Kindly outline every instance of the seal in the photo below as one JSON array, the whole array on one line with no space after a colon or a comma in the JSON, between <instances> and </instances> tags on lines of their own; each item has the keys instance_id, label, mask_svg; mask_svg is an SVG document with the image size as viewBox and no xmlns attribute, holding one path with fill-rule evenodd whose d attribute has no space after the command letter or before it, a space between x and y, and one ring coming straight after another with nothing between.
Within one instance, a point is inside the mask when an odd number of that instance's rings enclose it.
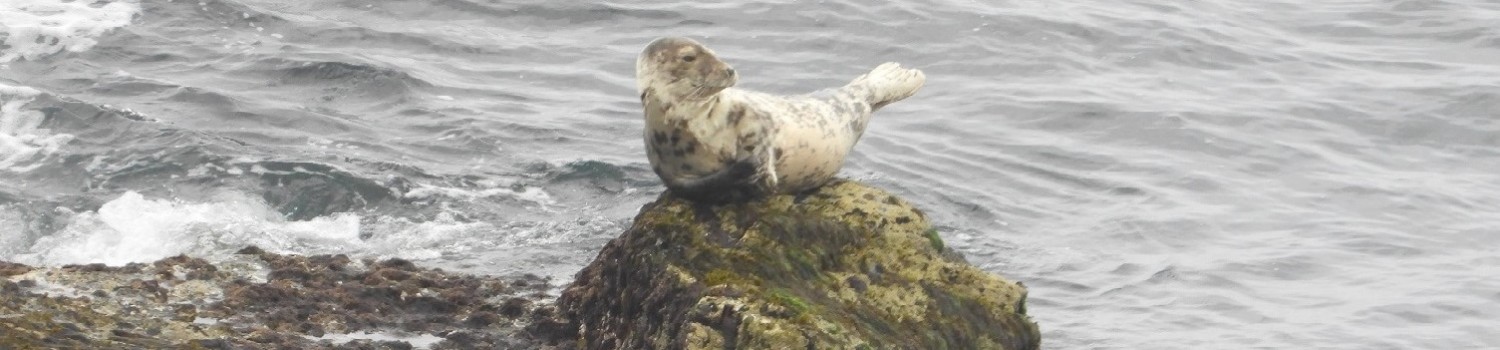
<instances>
[{"instance_id":1,"label":"seal","mask_svg":"<svg viewBox=\"0 0 1500 350\"><path fill-rule=\"evenodd\" d=\"M801 193L821 186L832 180L865 130L873 111L911 96L926 82L923 72L887 62L841 87L795 96L781 96L736 88L738 73L711 50L692 39L665 36L649 43L637 58L637 82L645 116L644 137L648 160L671 194L697 202L718 203L742 201L779 193Z\"/></svg>"}]
</instances>

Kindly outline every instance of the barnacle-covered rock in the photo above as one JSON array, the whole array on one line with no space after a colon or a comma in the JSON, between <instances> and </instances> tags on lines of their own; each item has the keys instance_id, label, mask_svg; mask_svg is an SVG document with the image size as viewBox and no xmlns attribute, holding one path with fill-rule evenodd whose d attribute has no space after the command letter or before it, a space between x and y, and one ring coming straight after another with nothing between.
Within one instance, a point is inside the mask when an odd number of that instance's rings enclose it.
<instances>
[{"instance_id":1,"label":"barnacle-covered rock","mask_svg":"<svg viewBox=\"0 0 1500 350\"><path fill-rule=\"evenodd\" d=\"M666 194L641 210L632 227L607 245L557 300L564 324L552 324L563 341L587 349L662 349L789 348L1036 349L1040 340L1037 326L1025 313L1026 290L1022 285L982 271L946 249L923 213L908 203L884 191L855 182L839 181L802 196L777 195L760 201L719 206L695 204Z\"/></svg>"}]
</instances>

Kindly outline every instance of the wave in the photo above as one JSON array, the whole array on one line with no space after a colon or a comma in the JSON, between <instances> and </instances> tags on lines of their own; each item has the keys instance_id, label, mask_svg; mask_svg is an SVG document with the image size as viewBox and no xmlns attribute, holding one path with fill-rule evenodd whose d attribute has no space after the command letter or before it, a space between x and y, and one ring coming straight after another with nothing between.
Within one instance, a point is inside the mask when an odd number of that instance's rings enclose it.
<instances>
[{"instance_id":1,"label":"wave","mask_svg":"<svg viewBox=\"0 0 1500 350\"><path fill-rule=\"evenodd\" d=\"M49 0L8 0L0 4L0 37L4 51L0 51L0 64L20 59L35 60L64 51L79 52L89 50L98 43L97 39L112 30L129 25L141 11L140 4L130 1L81 1L73 2Z\"/></svg>"},{"instance_id":2,"label":"wave","mask_svg":"<svg viewBox=\"0 0 1500 350\"><path fill-rule=\"evenodd\" d=\"M423 219L354 212L339 213L294 221L260 196L236 191L222 191L205 200L193 201L151 196L128 190L91 211L76 211L59 207L47 215L58 228L46 234L0 235L0 259L38 265L101 263L112 265L149 261L181 254L223 259L236 250L252 244L273 252L308 254L342 254L422 260L441 259L445 261L472 260L479 255L524 247L564 245L585 238L597 240L621 228L620 220L600 216L586 217L564 222L523 220L476 220L444 204L436 215ZM506 193L504 189L476 192L427 186L409 192L412 197L444 196L459 199L469 193L485 196L501 194L520 199L545 201L545 193L536 188ZM35 218L17 205L0 206L0 228L10 230ZM533 253L518 253L505 258L512 259ZM491 262L495 257L478 258ZM598 244L591 241L583 246Z\"/></svg>"},{"instance_id":3,"label":"wave","mask_svg":"<svg viewBox=\"0 0 1500 350\"><path fill-rule=\"evenodd\" d=\"M74 135L62 133L54 133L41 127L46 118L44 114L35 110L22 110L25 106L42 93L35 89L23 86L13 86L0 83L0 172L28 172L34 170L52 155L58 152L61 147L73 139Z\"/></svg>"}]
</instances>

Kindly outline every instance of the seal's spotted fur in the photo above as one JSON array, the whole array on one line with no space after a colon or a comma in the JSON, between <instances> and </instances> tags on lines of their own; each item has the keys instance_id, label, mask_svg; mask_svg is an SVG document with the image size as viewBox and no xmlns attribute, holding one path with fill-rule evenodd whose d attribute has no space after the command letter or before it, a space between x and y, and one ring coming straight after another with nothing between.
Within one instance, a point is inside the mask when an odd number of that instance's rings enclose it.
<instances>
[{"instance_id":1,"label":"seal's spotted fur","mask_svg":"<svg viewBox=\"0 0 1500 350\"><path fill-rule=\"evenodd\" d=\"M699 202L722 202L743 200L774 193L797 193L816 188L831 180L865 130L872 111L915 94L926 78L919 70L902 68L897 63L885 63L842 87L799 96L778 96L731 87L738 81L735 71L707 48L688 38L669 38L656 39L643 50L637 61L638 86L646 116L645 138L650 164L672 193Z\"/></svg>"}]
</instances>

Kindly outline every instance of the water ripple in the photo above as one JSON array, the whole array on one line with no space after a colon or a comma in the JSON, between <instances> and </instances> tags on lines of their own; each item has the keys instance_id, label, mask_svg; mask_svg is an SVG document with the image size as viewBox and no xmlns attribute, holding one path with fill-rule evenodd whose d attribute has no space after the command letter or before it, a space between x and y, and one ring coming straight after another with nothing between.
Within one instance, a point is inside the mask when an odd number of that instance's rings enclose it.
<instances>
[{"instance_id":1,"label":"water ripple","mask_svg":"<svg viewBox=\"0 0 1500 350\"><path fill-rule=\"evenodd\" d=\"M567 277L662 188L644 160L633 61L641 45L658 36L685 35L703 39L742 74L741 87L783 93L801 93L839 85L886 60L923 68L930 81L914 98L881 109L843 173L898 193L930 212L944 238L977 265L1030 285L1031 314L1041 322L1048 348L1494 348L1500 284L1495 281L1500 198L1500 64L1499 4L1473 0L1400 0L1368 2L1202 1L987 2L962 0L773 2L375 1L214 0L143 2L129 25L101 22L90 49L32 55L0 65L7 119L26 128L4 129L6 169L0 171L0 231L0 256L49 261L87 257L79 248L126 233L176 249L209 255L249 241L294 251L409 256L468 272L541 270Z\"/></svg>"}]
</instances>

